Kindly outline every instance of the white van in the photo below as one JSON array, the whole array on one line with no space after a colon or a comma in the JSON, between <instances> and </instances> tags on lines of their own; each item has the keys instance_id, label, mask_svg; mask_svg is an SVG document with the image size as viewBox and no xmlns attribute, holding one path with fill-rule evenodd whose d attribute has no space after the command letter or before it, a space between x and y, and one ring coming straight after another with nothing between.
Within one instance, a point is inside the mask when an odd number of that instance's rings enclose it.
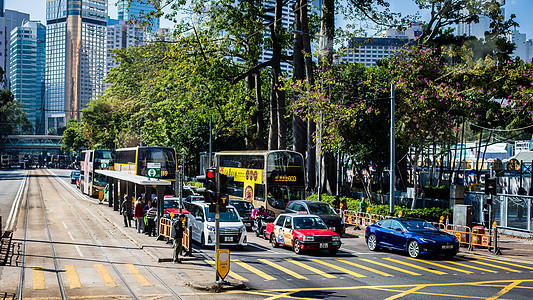
<instances>
[{"instance_id":1,"label":"white van","mask_svg":"<svg viewBox=\"0 0 533 300\"><path fill-rule=\"evenodd\" d=\"M189 226L192 227L192 239L202 244L202 248L209 246L215 246L216 239L215 234L215 213L209 213L209 203L203 202L192 202L189 207ZM240 248L247 246L246 228L242 221L236 209L232 206L227 206L227 211L220 214L220 246L236 246Z\"/></svg>"}]
</instances>

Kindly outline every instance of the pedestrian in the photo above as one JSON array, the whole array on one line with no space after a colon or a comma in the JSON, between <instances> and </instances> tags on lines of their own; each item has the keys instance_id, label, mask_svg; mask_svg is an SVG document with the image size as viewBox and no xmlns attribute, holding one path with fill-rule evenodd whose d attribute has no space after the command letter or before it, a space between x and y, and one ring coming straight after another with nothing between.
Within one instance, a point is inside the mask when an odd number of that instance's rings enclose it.
<instances>
[{"instance_id":1,"label":"pedestrian","mask_svg":"<svg viewBox=\"0 0 533 300\"><path fill-rule=\"evenodd\" d=\"M131 227L130 219L131 211L131 203L128 199L128 196L126 195L125 194L124 199L121 205L121 212L123 216L124 222L125 227Z\"/></svg>"},{"instance_id":2,"label":"pedestrian","mask_svg":"<svg viewBox=\"0 0 533 300\"><path fill-rule=\"evenodd\" d=\"M144 218L143 233L145 233L145 235L148 231L148 225L147 218L146 218L148 210L151 208L152 204L152 200L150 198L145 204L145 205L143 209L143 216Z\"/></svg>"},{"instance_id":3,"label":"pedestrian","mask_svg":"<svg viewBox=\"0 0 533 300\"><path fill-rule=\"evenodd\" d=\"M150 236L156 236L156 223L157 213L157 209L155 204L152 204L152 206L147 212L146 216L148 225L147 228L147 235Z\"/></svg>"},{"instance_id":4,"label":"pedestrian","mask_svg":"<svg viewBox=\"0 0 533 300\"><path fill-rule=\"evenodd\" d=\"M362 197L362 202L361 200L359 212L365 213L367 212L367 208L368 206L364 197Z\"/></svg>"},{"instance_id":5,"label":"pedestrian","mask_svg":"<svg viewBox=\"0 0 533 300\"><path fill-rule=\"evenodd\" d=\"M335 211L338 211L336 212L340 213L340 202L339 195L336 195L334 199L333 204Z\"/></svg>"},{"instance_id":6,"label":"pedestrian","mask_svg":"<svg viewBox=\"0 0 533 300\"><path fill-rule=\"evenodd\" d=\"M181 263L181 260L179 258L180 253L181 255L184 227L185 214L180 214L178 220L175 220L173 224L172 237L174 238L173 249L174 247L173 262L176 263Z\"/></svg>"},{"instance_id":7,"label":"pedestrian","mask_svg":"<svg viewBox=\"0 0 533 300\"><path fill-rule=\"evenodd\" d=\"M144 208L144 203L142 197L138 197L138 198L135 205L134 214L135 223L138 233L140 233L142 228L143 228L142 224L144 224L144 212L143 214Z\"/></svg>"}]
</instances>

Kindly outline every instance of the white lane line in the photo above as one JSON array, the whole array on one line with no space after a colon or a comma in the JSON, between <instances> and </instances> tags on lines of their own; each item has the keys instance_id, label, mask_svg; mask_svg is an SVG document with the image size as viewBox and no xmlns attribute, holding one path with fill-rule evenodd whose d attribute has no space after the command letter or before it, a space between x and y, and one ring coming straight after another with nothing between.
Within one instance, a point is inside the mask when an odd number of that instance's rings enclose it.
<instances>
[{"instance_id":1,"label":"white lane line","mask_svg":"<svg viewBox=\"0 0 533 300\"><path fill-rule=\"evenodd\" d=\"M68 230L68 227L65 222L62 222L66 230L67 228Z\"/></svg>"},{"instance_id":2,"label":"white lane line","mask_svg":"<svg viewBox=\"0 0 533 300\"><path fill-rule=\"evenodd\" d=\"M82 254L81 250L78 245L75 245L75 247L80 257L84 257L83 252Z\"/></svg>"},{"instance_id":3,"label":"white lane line","mask_svg":"<svg viewBox=\"0 0 533 300\"><path fill-rule=\"evenodd\" d=\"M73 236L69 230L68 232L67 232L70 237L72 241L76 241L75 240Z\"/></svg>"},{"instance_id":4,"label":"white lane line","mask_svg":"<svg viewBox=\"0 0 533 300\"><path fill-rule=\"evenodd\" d=\"M17 213L19 209L23 192L26 184L28 174L27 170L24 175L24 178L18 190L14 201L12 205L11 210L6 223L6 230L13 230L13 228L16 218Z\"/></svg>"}]
</instances>

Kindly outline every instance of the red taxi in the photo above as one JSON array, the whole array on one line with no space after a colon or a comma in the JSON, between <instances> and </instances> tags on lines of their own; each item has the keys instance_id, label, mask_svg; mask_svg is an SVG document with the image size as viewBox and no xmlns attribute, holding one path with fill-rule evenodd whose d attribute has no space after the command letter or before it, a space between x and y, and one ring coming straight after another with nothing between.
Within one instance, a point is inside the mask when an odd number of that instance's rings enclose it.
<instances>
[{"instance_id":1,"label":"red taxi","mask_svg":"<svg viewBox=\"0 0 533 300\"><path fill-rule=\"evenodd\" d=\"M164 214L169 214L173 213L177 217L180 212L180 208L179 210L180 205L179 198L174 197L170 196L165 196L164 199ZM188 211L184 208L186 207L182 207L182 209L181 213L186 214L188 214Z\"/></svg>"},{"instance_id":2,"label":"red taxi","mask_svg":"<svg viewBox=\"0 0 533 300\"><path fill-rule=\"evenodd\" d=\"M292 247L295 253L299 254L304 250L328 250L330 254L336 254L341 245L341 240L339 235L333 231L329 230L321 218L315 215L307 214L303 214L285 213L278 216L274 223L267 224L266 231L266 236L270 241L272 247L277 247L281 245Z\"/></svg>"}]
</instances>

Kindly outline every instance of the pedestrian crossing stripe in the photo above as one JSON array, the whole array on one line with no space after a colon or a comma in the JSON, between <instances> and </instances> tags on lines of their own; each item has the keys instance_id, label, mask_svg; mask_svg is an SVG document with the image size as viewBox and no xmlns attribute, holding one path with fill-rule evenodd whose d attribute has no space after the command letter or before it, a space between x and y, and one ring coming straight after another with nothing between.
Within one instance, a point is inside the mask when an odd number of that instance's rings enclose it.
<instances>
[{"instance_id":1,"label":"pedestrian crossing stripe","mask_svg":"<svg viewBox=\"0 0 533 300\"><path fill-rule=\"evenodd\" d=\"M346 273L355 277L361 278L362 277L366 277L366 276L352 271L341 267L336 265L332 264L316 259L310 259L310 260L320 264L322 264L329 267L340 271Z\"/></svg>"},{"instance_id":2,"label":"pedestrian crossing stripe","mask_svg":"<svg viewBox=\"0 0 533 300\"><path fill-rule=\"evenodd\" d=\"M465 270L440 264L429 261L423 260L417 260L413 258L409 258L409 259L424 263L439 267L452 270L455 271L470 274L474 272L466 270Z\"/></svg>"},{"instance_id":3,"label":"pedestrian crossing stripe","mask_svg":"<svg viewBox=\"0 0 533 300\"><path fill-rule=\"evenodd\" d=\"M488 261L495 262L503 264L517 267L522 268L529 269L533 270L533 267L531 267L520 265L514 263L498 260L491 259L482 257L478 257L476 258Z\"/></svg>"},{"instance_id":4,"label":"pedestrian crossing stripe","mask_svg":"<svg viewBox=\"0 0 533 300\"><path fill-rule=\"evenodd\" d=\"M348 264L352 266L372 272L387 277L393 277L394 275L384 272L378 270L362 265L348 261L344 259L334 259L336 260L343 263Z\"/></svg>"},{"instance_id":5,"label":"pedestrian crossing stripe","mask_svg":"<svg viewBox=\"0 0 533 300\"><path fill-rule=\"evenodd\" d=\"M279 265L266 259L257 259L261 262L279 270L298 279L307 279L306 277L291 270Z\"/></svg>"},{"instance_id":6,"label":"pedestrian crossing stripe","mask_svg":"<svg viewBox=\"0 0 533 300\"><path fill-rule=\"evenodd\" d=\"M125 264L125 266L128 270L133 276L141 285L142 286L152 286L152 283L146 279L136 267L132 264Z\"/></svg>"},{"instance_id":7,"label":"pedestrian crossing stripe","mask_svg":"<svg viewBox=\"0 0 533 300\"><path fill-rule=\"evenodd\" d=\"M333 278L337 278L336 276L332 275L320 270L303 263L302 262L291 259L284 259L296 265L308 270L325 277L328 278L332 279Z\"/></svg>"},{"instance_id":8,"label":"pedestrian crossing stripe","mask_svg":"<svg viewBox=\"0 0 533 300\"><path fill-rule=\"evenodd\" d=\"M385 260L394 262L414 268L432 273L439 275L443 275L447 274L447 273L440 271L430 269L413 264L390 258L382 258Z\"/></svg>"},{"instance_id":9,"label":"pedestrian crossing stripe","mask_svg":"<svg viewBox=\"0 0 533 300\"><path fill-rule=\"evenodd\" d=\"M237 280L245 282L246 281L248 281L249 280L241 276L230 270L228 274L230 276ZM216 264L214 260L206 260L204 261L213 266Z\"/></svg>"},{"instance_id":10,"label":"pedestrian crossing stripe","mask_svg":"<svg viewBox=\"0 0 533 300\"><path fill-rule=\"evenodd\" d=\"M113 278L107 269L103 264L95 264L94 266L98 271L101 277L104 281L105 286L108 287L116 287L117 285Z\"/></svg>"},{"instance_id":11,"label":"pedestrian crossing stripe","mask_svg":"<svg viewBox=\"0 0 533 300\"><path fill-rule=\"evenodd\" d=\"M407 270L403 269L393 266L379 262L368 259L363 259L361 258L360 260L374 264L388 268L394 270L408 274L416 276L421 276L421 274Z\"/></svg>"},{"instance_id":12,"label":"pedestrian crossing stripe","mask_svg":"<svg viewBox=\"0 0 533 300\"><path fill-rule=\"evenodd\" d=\"M69 283L71 289L81 288L83 286L82 285L76 270L74 266L72 265L65 265L66 274L68 279Z\"/></svg>"},{"instance_id":13,"label":"pedestrian crossing stripe","mask_svg":"<svg viewBox=\"0 0 533 300\"><path fill-rule=\"evenodd\" d=\"M43 269L42 266L36 266L32 268L32 275L33 285L33 289L37 290L46 289L46 287Z\"/></svg>"},{"instance_id":14,"label":"pedestrian crossing stripe","mask_svg":"<svg viewBox=\"0 0 533 300\"><path fill-rule=\"evenodd\" d=\"M444 262L448 263L461 266L464 267L469 268L486 272L497 273L497 271L477 267L468 265L463 263L459 263L454 261L446 261Z\"/></svg>"},{"instance_id":15,"label":"pedestrian crossing stripe","mask_svg":"<svg viewBox=\"0 0 533 300\"><path fill-rule=\"evenodd\" d=\"M473 262L479 264L496 268L505 270L507 271L520 273L521 271L505 267L492 264L486 263L487 262L483 262L476 260L475 260L471 262Z\"/></svg>"},{"instance_id":16,"label":"pedestrian crossing stripe","mask_svg":"<svg viewBox=\"0 0 533 300\"><path fill-rule=\"evenodd\" d=\"M276 278L272 276L267 274L260 270L252 266L237 259L233 260L232 261L236 263L242 267L261 277L262 277L267 280L277 280Z\"/></svg>"}]
</instances>

